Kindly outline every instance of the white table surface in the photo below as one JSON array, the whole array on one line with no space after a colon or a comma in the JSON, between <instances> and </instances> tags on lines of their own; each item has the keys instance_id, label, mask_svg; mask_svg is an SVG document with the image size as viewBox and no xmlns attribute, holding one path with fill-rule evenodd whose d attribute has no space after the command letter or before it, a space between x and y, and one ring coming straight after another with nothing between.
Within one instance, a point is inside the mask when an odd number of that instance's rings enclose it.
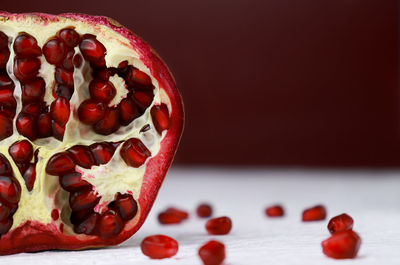
<instances>
[{"instance_id":1,"label":"white table surface","mask_svg":"<svg viewBox=\"0 0 400 265\"><path fill-rule=\"evenodd\" d=\"M0 257L0 264L58 264L136 264L201 264L197 254L198 247L209 240L214 239L222 241L227 247L226 265L273 264L283 265L288 264L349 264L380 265L400 264L400 172L386 171L329 171L298 169L285 170L273 169L250 170L246 169L217 169L179 168L170 171L162 188L152 211L143 227L129 240L119 246L96 250L76 251L50 251L30 254L26 253ZM357 259L336 261L325 257L321 251L320 242L329 236L326 226L328 220L310 223L301 223L300 218L303 209L322 202L327 208L329 217L345 212L351 215L355 221L354 230L358 232L362 238L363 242ZM150 260L140 252L140 243L143 238L155 234L166 234L178 240L180 248L178 254L171 259L159 260ZM203 201L208 201L214 206L215 216L228 215L233 219L233 229L228 236L207 236L204 226L205 221L195 217L194 210L197 204ZM190 211L191 216L185 223L175 226L160 226L156 219L157 213L169 206L176 206ZM286 217L276 220L268 219L264 214L264 207L275 202L282 203L286 209Z\"/></svg>"}]
</instances>

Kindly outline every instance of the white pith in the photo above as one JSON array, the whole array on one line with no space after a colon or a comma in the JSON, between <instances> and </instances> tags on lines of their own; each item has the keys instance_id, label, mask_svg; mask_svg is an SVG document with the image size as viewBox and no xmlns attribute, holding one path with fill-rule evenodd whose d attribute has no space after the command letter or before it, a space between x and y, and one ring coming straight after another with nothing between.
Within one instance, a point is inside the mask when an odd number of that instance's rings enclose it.
<instances>
[{"instance_id":1,"label":"white pith","mask_svg":"<svg viewBox=\"0 0 400 265\"><path fill-rule=\"evenodd\" d=\"M129 41L106 26L90 24L60 17L58 22L45 23L36 17L27 17L22 20L5 20L0 17L0 29L10 38L15 39L19 32L25 32L35 37L41 47L60 30L67 27L74 27L79 34L93 34L107 48L106 63L107 67L117 67L120 62L127 60L129 64L134 66L149 75L155 88L153 102L143 115L127 126L123 126L116 132L107 136L98 135L89 127L79 122L77 115L77 109L82 101L89 98L88 86L91 79L89 64L85 61L79 69L75 69L74 74L75 91L70 101L71 107L70 119L67 123L63 143L51 137L37 140L32 143L35 149L40 147L39 160L36 166L37 176L33 190L29 193L26 188L25 183L17 167L8 153L8 149L11 144L25 138L17 133L14 117L14 134L10 137L0 141L0 152L7 157L13 168L14 174L21 186L21 197L18 210L13 217L13 225L12 229L29 220L35 220L45 224L54 222L51 217L51 212L53 208L61 209L61 218L56 222L63 222L68 225L68 220L62 216L68 216L70 212L68 201L69 194L60 187L58 177L46 174L45 169L49 158L54 154L64 151L73 146L79 144L87 146L97 142L117 142L126 140L133 137L141 140L154 156L158 153L161 141L165 133L160 136L153 125L150 113L151 106L162 102L170 108L170 101L164 90L160 88L157 81L140 59L140 54L130 45ZM103 205L112 200L117 192L133 194L134 198L138 199L147 163L138 168L128 167L119 155L120 145L109 163L87 169L76 167L83 174L83 178L93 185L102 198L99 205ZM48 107L54 100L52 93L54 82L54 75L55 67L51 65L41 56L41 65L40 74L46 82L46 91L45 100ZM20 111L22 106L21 99L21 87L19 82L12 74L14 54L11 43L10 48L10 59L7 65L7 70L15 85L14 96L17 101L17 115ZM116 104L124 97L126 92L121 89L124 84L117 78L113 76L111 80L118 92L115 98L109 105ZM150 130L140 133L141 128L147 124L151 125ZM64 226L64 232L73 234L73 230L69 226ZM77 46L75 52L80 53Z\"/></svg>"}]
</instances>

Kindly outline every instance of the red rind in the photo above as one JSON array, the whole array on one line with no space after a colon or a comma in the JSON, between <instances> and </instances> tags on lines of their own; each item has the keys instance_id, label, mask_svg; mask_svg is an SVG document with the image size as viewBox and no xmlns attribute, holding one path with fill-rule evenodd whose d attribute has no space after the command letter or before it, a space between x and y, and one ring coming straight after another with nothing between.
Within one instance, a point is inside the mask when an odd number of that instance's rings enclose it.
<instances>
[{"instance_id":1,"label":"red rind","mask_svg":"<svg viewBox=\"0 0 400 265\"><path fill-rule=\"evenodd\" d=\"M161 143L161 147L157 155L148 160L142 186L138 200L139 208L138 215L127 224L124 230L117 237L105 239L95 236L80 235L68 236L59 231L58 227L55 223L43 224L36 221L28 221L11 230L0 238L0 255L24 252L31 252L52 249L60 249L71 250L82 249L112 245L116 245L130 238L143 224L153 204L167 171L171 164L178 145L183 130L184 122L184 113L182 100L173 78L167 67L156 53L150 46L132 32L116 22L106 17L67 13L58 16L40 13L16 14L0 11L0 18L20 20L28 16L35 17L44 24L56 21L61 17L84 22L95 26L102 25L106 26L119 34L129 40L134 49L138 52L142 61L150 70L151 75L157 80L160 88L164 90L169 98L171 103L170 107L171 125Z\"/></svg>"}]
</instances>

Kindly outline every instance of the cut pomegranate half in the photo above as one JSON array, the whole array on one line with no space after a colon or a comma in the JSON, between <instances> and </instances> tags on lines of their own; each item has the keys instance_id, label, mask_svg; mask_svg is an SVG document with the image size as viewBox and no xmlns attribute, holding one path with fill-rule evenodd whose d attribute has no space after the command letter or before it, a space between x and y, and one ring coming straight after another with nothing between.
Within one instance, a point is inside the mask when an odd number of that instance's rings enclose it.
<instances>
[{"instance_id":1,"label":"cut pomegranate half","mask_svg":"<svg viewBox=\"0 0 400 265\"><path fill-rule=\"evenodd\" d=\"M14 14L0 11L0 147L2 151L0 155L0 254L7 254L54 249L82 249L119 244L133 235L141 226L149 213L161 184L174 156L182 132L184 116L181 99L172 76L163 62L149 46L132 32L109 18L79 14L62 14L58 16L38 13L26 14ZM185 213L170 210L182 220Z\"/></svg>"}]
</instances>

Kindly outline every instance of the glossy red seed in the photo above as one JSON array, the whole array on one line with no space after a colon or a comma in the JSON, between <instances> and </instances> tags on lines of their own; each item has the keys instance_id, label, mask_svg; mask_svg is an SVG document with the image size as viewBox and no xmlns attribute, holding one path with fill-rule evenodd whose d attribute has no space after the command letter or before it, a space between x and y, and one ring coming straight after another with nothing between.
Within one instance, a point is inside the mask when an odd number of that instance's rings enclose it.
<instances>
[{"instance_id":1,"label":"glossy red seed","mask_svg":"<svg viewBox=\"0 0 400 265\"><path fill-rule=\"evenodd\" d=\"M222 264L224 260L226 255L225 252L225 248L224 244L214 240L208 242L201 247L198 252L199 256L203 262L204 265L218 265Z\"/></svg>"},{"instance_id":2,"label":"glossy red seed","mask_svg":"<svg viewBox=\"0 0 400 265\"><path fill-rule=\"evenodd\" d=\"M92 208L101 200L96 191L90 190L88 191L79 191L71 193L70 194L69 200L70 206L73 211L79 211Z\"/></svg>"},{"instance_id":3,"label":"glossy red seed","mask_svg":"<svg viewBox=\"0 0 400 265\"><path fill-rule=\"evenodd\" d=\"M29 114L25 113L20 113L17 118L16 123L16 127L19 133L24 136L33 141L37 138L37 119L33 116Z\"/></svg>"},{"instance_id":4,"label":"glossy red seed","mask_svg":"<svg viewBox=\"0 0 400 265\"><path fill-rule=\"evenodd\" d=\"M37 102L35 103L31 103L27 105L24 106L21 111L23 113L29 114L36 118L37 117L43 112L45 111L45 103L43 102Z\"/></svg>"},{"instance_id":5,"label":"glossy red seed","mask_svg":"<svg viewBox=\"0 0 400 265\"><path fill-rule=\"evenodd\" d=\"M98 230L101 237L105 238L109 238L118 235L122 230L124 225L119 215L119 214L112 210L108 210L104 213L103 213L98 222Z\"/></svg>"},{"instance_id":6,"label":"glossy red seed","mask_svg":"<svg viewBox=\"0 0 400 265\"><path fill-rule=\"evenodd\" d=\"M161 212L160 214L159 212L158 219L159 223L164 225L177 224L181 223L183 220L180 216L175 214L176 213L168 212Z\"/></svg>"},{"instance_id":7,"label":"glossy red seed","mask_svg":"<svg viewBox=\"0 0 400 265\"><path fill-rule=\"evenodd\" d=\"M184 220L188 219L189 215L186 211L173 207L170 207L166 209L165 212L166 213L174 214L175 215L182 220Z\"/></svg>"},{"instance_id":8,"label":"glossy red seed","mask_svg":"<svg viewBox=\"0 0 400 265\"><path fill-rule=\"evenodd\" d=\"M9 77L7 74L4 74L0 73L0 88L3 89L9 89L14 90L15 86L13 82Z\"/></svg>"},{"instance_id":9,"label":"glossy red seed","mask_svg":"<svg viewBox=\"0 0 400 265\"><path fill-rule=\"evenodd\" d=\"M1 200L10 204L15 204L19 201L21 193L21 188L17 180L11 177L4 176L0 176L0 198Z\"/></svg>"},{"instance_id":10,"label":"glossy red seed","mask_svg":"<svg viewBox=\"0 0 400 265\"><path fill-rule=\"evenodd\" d=\"M62 63L63 68L64 68L69 71L72 72L74 71L73 59L75 52L76 51L72 50L68 52L65 58Z\"/></svg>"},{"instance_id":11,"label":"glossy red seed","mask_svg":"<svg viewBox=\"0 0 400 265\"><path fill-rule=\"evenodd\" d=\"M23 140L13 143L9 148L9 153L15 162L20 163L28 163L32 160L33 156L33 148L31 144L28 140Z\"/></svg>"},{"instance_id":12,"label":"glossy red seed","mask_svg":"<svg viewBox=\"0 0 400 265\"><path fill-rule=\"evenodd\" d=\"M302 216L302 220L303 222L314 221L324 220L326 217L326 211L325 207L321 205L317 205L317 206L312 207L304 210Z\"/></svg>"},{"instance_id":13,"label":"glossy red seed","mask_svg":"<svg viewBox=\"0 0 400 265\"><path fill-rule=\"evenodd\" d=\"M61 126L65 126L68 121L70 114L70 104L68 100L63 97L59 97L54 101L52 103L50 109L50 114L54 121Z\"/></svg>"},{"instance_id":14,"label":"glossy red seed","mask_svg":"<svg viewBox=\"0 0 400 265\"><path fill-rule=\"evenodd\" d=\"M119 107L120 119L121 125L123 125L125 126L129 124L136 118L140 116L140 114L136 106L132 100L128 98L124 98L120 103L118 107Z\"/></svg>"},{"instance_id":15,"label":"glossy red seed","mask_svg":"<svg viewBox=\"0 0 400 265\"><path fill-rule=\"evenodd\" d=\"M8 47L8 36L4 33L1 31L0 32L0 50Z\"/></svg>"},{"instance_id":16,"label":"glossy red seed","mask_svg":"<svg viewBox=\"0 0 400 265\"><path fill-rule=\"evenodd\" d=\"M73 87L69 87L62 85L58 84L57 83L55 92L58 97L63 97L69 100L71 99L74 92L74 88Z\"/></svg>"},{"instance_id":17,"label":"glossy red seed","mask_svg":"<svg viewBox=\"0 0 400 265\"><path fill-rule=\"evenodd\" d=\"M212 207L208 204L201 204L197 207L196 212L198 217L205 218L210 217L212 214Z\"/></svg>"},{"instance_id":18,"label":"glossy red seed","mask_svg":"<svg viewBox=\"0 0 400 265\"><path fill-rule=\"evenodd\" d=\"M67 151L69 152L76 163L78 165L81 167L88 169L92 167L95 163L94 157L93 156L89 148L89 147L81 145L77 145L72 147Z\"/></svg>"},{"instance_id":19,"label":"glossy red seed","mask_svg":"<svg viewBox=\"0 0 400 265\"><path fill-rule=\"evenodd\" d=\"M51 124L52 128L52 132L54 137L55 138L60 141L63 141L63 139L65 132L65 126L61 126L53 120Z\"/></svg>"},{"instance_id":20,"label":"glossy red seed","mask_svg":"<svg viewBox=\"0 0 400 265\"><path fill-rule=\"evenodd\" d=\"M353 227L353 222L354 224L353 218L345 213L342 214L334 217L329 221L329 222L327 227L331 234L337 233L340 232L347 230L351 230Z\"/></svg>"},{"instance_id":21,"label":"glossy red seed","mask_svg":"<svg viewBox=\"0 0 400 265\"><path fill-rule=\"evenodd\" d=\"M134 218L137 213L138 209L137 203L130 194L122 194L124 195L119 194L117 198L112 205L112 208L116 210L115 211L119 213L120 216L123 221L127 221L133 218Z\"/></svg>"},{"instance_id":22,"label":"glossy red seed","mask_svg":"<svg viewBox=\"0 0 400 265\"><path fill-rule=\"evenodd\" d=\"M95 62L96 63L103 59L106 53L106 49L103 44L98 41L95 36L86 34L87 35L84 35L81 42L79 46L82 54L85 59L91 62Z\"/></svg>"},{"instance_id":23,"label":"glossy red seed","mask_svg":"<svg viewBox=\"0 0 400 265\"><path fill-rule=\"evenodd\" d=\"M47 61L51 64L56 65L60 65L63 61L66 56L67 52L67 48L66 44L58 39L51 39L44 45L43 49L43 53Z\"/></svg>"},{"instance_id":24,"label":"glossy red seed","mask_svg":"<svg viewBox=\"0 0 400 265\"><path fill-rule=\"evenodd\" d=\"M78 225L74 226L74 229L75 233L82 234L91 235L95 233L96 224L98 219L99 219L99 214L97 213L92 213L84 220L80 223Z\"/></svg>"},{"instance_id":25,"label":"glossy red seed","mask_svg":"<svg viewBox=\"0 0 400 265\"><path fill-rule=\"evenodd\" d=\"M44 138L52 136L53 133L52 128L52 122L51 117L49 113L44 113L39 116L37 123L38 133L41 138Z\"/></svg>"},{"instance_id":26,"label":"glossy red seed","mask_svg":"<svg viewBox=\"0 0 400 265\"><path fill-rule=\"evenodd\" d=\"M12 175L12 171L11 166L8 160L4 155L0 153L0 175L5 175L9 176Z\"/></svg>"},{"instance_id":27,"label":"glossy red seed","mask_svg":"<svg viewBox=\"0 0 400 265\"><path fill-rule=\"evenodd\" d=\"M60 177L60 184L63 188L64 189L70 192L88 189L91 187L91 184L81 178L81 174L77 172L72 172L74 173L69 173L64 175Z\"/></svg>"},{"instance_id":28,"label":"glossy red seed","mask_svg":"<svg viewBox=\"0 0 400 265\"><path fill-rule=\"evenodd\" d=\"M120 153L120 154L122 158L128 166L135 167L139 167L144 164L147 158L151 156L151 153L146 147L139 139L135 138L131 138L125 142L121 148Z\"/></svg>"},{"instance_id":29,"label":"glossy red seed","mask_svg":"<svg viewBox=\"0 0 400 265\"><path fill-rule=\"evenodd\" d=\"M22 86L22 100L24 104L30 103L33 102L42 101L44 97L45 93L45 89L46 85L44 80L42 79L44 78L38 77L40 78L36 78L29 82L23 85Z\"/></svg>"},{"instance_id":30,"label":"glossy red seed","mask_svg":"<svg viewBox=\"0 0 400 265\"><path fill-rule=\"evenodd\" d=\"M51 216L54 221L58 220L59 218L59 211L57 209L53 209L51 213Z\"/></svg>"},{"instance_id":31,"label":"glossy red seed","mask_svg":"<svg viewBox=\"0 0 400 265\"><path fill-rule=\"evenodd\" d=\"M80 68L82 66L83 60L81 55L77 54L73 57L72 63L73 61L73 65L77 68Z\"/></svg>"},{"instance_id":32,"label":"glossy red seed","mask_svg":"<svg viewBox=\"0 0 400 265\"><path fill-rule=\"evenodd\" d=\"M9 88L0 88L0 106L11 108L15 108L17 104L13 94L13 90Z\"/></svg>"},{"instance_id":33,"label":"glossy red seed","mask_svg":"<svg viewBox=\"0 0 400 265\"><path fill-rule=\"evenodd\" d=\"M43 53L37 43L36 39L32 36L26 33L20 33L16 38L13 45L15 53L20 57L35 57L39 56Z\"/></svg>"},{"instance_id":34,"label":"glossy red seed","mask_svg":"<svg viewBox=\"0 0 400 265\"><path fill-rule=\"evenodd\" d=\"M108 81L110 77L116 74L117 73L117 69L115 68L105 68L95 72L96 79L97 78L103 81Z\"/></svg>"},{"instance_id":35,"label":"glossy red seed","mask_svg":"<svg viewBox=\"0 0 400 265\"><path fill-rule=\"evenodd\" d=\"M178 242L174 239L165 235L155 235L144 238L141 244L141 249L144 255L145 255L152 259L163 259L172 257L176 255L178 251L179 245L178 247Z\"/></svg>"},{"instance_id":36,"label":"glossy red seed","mask_svg":"<svg viewBox=\"0 0 400 265\"><path fill-rule=\"evenodd\" d=\"M22 82L28 82L28 81L33 79L34 78L38 75L41 64L40 60L37 58L26 58L20 59L22 58L16 58L14 62L14 74L17 79Z\"/></svg>"},{"instance_id":37,"label":"glossy red seed","mask_svg":"<svg viewBox=\"0 0 400 265\"><path fill-rule=\"evenodd\" d=\"M0 50L0 68L6 68L6 66L10 56L10 51L7 49L2 49L4 50Z\"/></svg>"},{"instance_id":38,"label":"glossy red seed","mask_svg":"<svg viewBox=\"0 0 400 265\"><path fill-rule=\"evenodd\" d=\"M229 233L232 228L232 222L230 218L225 216L223 217L215 218L208 220L205 226L208 233L212 235L224 235Z\"/></svg>"},{"instance_id":39,"label":"glossy red seed","mask_svg":"<svg viewBox=\"0 0 400 265\"><path fill-rule=\"evenodd\" d=\"M0 112L0 141L7 138L11 136L13 132L13 122L12 118L8 116L8 115L1 111Z\"/></svg>"},{"instance_id":40,"label":"glossy red seed","mask_svg":"<svg viewBox=\"0 0 400 265\"><path fill-rule=\"evenodd\" d=\"M115 151L114 147L111 145L107 143L95 143L90 146L90 149L93 155L95 161L97 165L105 164L109 162L111 159Z\"/></svg>"},{"instance_id":41,"label":"glossy red seed","mask_svg":"<svg viewBox=\"0 0 400 265\"><path fill-rule=\"evenodd\" d=\"M108 135L115 132L120 128L119 115L119 110L116 108L107 108L106 110L103 118L93 126L93 130L97 133L103 135Z\"/></svg>"},{"instance_id":42,"label":"glossy red seed","mask_svg":"<svg viewBox=\"0 0 400 265\"><path fill-rule=\"evenodd\" d=\"M168 107L164 104L160 104L162 105L156 105L152 107L151 112L153 123L158 133L161 134L163 130L168 130L170 126L171 121L169 116Z\"/></svg>"},{"instance_id":43,"label":"glossy red seed","mask_svg":"<svg viewBox=\"0 0 400 265\"><path fill-rule=\"evenodd\" d=\"M12 226L13 222L13 220L11 219L7 219L3 221L0 221L0 235L5 234L9 231Z\"/></svg>"},{"instance_id":44,"label":"glossy red seed","mask_svg":"<svg viewBox=\"0 0 400 265\"><path fill-rule=\"evenodd\" d=\"M85 209L87 210L78 211L74 211L71 213L70 220L72 224L77 225L78 225L86 219L87 219L88 216L94 213L93 209Z\"/></svg>"},{"instance_id":45,"label":"glossy red seed","mask_svg":"<svg viewBox=\"0 0 400 265\"><path fill-rule=\"evenodd\" d=\"M92 125L103 119L103 118L105 114L105 107L103 103L99 102L90 99L83 102L82 102L78 109L78 114L79 120L83 123L88 125Z\"/></svg>"},{"instance_id":46,"label":"glossy red seed","mask_svg":"<svg viewBox=\"0 0 400 265\"><path fill-rule=\"evenodd\" d=\"M58 34L58 38L62 40L68 47L72 48L78 45L80 41L80 36L74 29L70 28L65 28L67 29L62 29Z\"/></svg>"},{"instance_id":47,"label":"glossy red seed","mask_svg":"<svg viewBox=\"0 0 400 265\"><path fill-rule=\"evenodd\" d=\"M56 68L55 77L56 82L61 85L63 85L69 87L74 87L74 83L73 72L71 72L65 69L61 68Z\"/></svg>"},{"instance_id":48,"label":"glossy red seed","mask_svg":"<svg viewBox=\"0 0 400 265\"><path fill-rule=\"evenodd\" d=\"M1 202L0 203L0 221L3 221L8 218L10 214L10 210L8 206L7 206Z\"/></svg>"},{"instance_id":49,"label":"glossy red seed","mask_svg":"<svg viewBox=\"0 0 400 265\"><path fill-rule=\"evenodd\" d=\"M136 91L135 93L134 91L132 98L135 103L143 113L151 104L154 96L152 91Z\"/></svg>"},{"instance_id":50,"label":"glossy red seed","mask_svg":"<svg viewBox=\"0 0 400 265\"><path fill-rule=\"evenodd\" d=\"M23 178L25 182L26 188L27 186L28 191L32 191L36 178L36 165L34 164L29 164L29 165L24 174L23 173Z\"/></svg>"},{"instance_id":51,"label":"glossy red seed","mask_svg":"<svg viewBox=\"0 0 400 265\"><path fill-rule=\"evenodd\" d=\"M75 164L69 153L64 152L66 153L59 153L52 156L49 160L46 167L46 172L51 175L61 175L69 173L74 172L75 168Z\"/></svg>"},{"instance_id":52,"label":"glossy red seed","mask_svg":"<svg viewBox=\"0 0 400 265\"><path fill-rule=\"evenodd\" d=\"M129 86L134 87L138 85L141 86L149 86L153 83L151 83L151 79L148 75L134 67L129 67L129 69L125 78Z\"/></svg>"},{"instance_id":53,"label":"glossy red seed","mask_svg":"<svg viewBox=\"0 0 400 265\"><path fill-rule=\"evenodd\" d=\"M278 205L274 205L269 207L265 210L266 215L269 217L280 217L284 216L284 210L282 206Z\"/></svg>"},{"instance_id":54,"label":"glossy red seed","mask_svg":"<svg viewBox=\"0 0 400 265\"><path fill-rule=\"evenodd\" d=\"M322 248L325 255L331 258L338 259L351 259L356 257L360 247L361 243L361 239L357 233L351 230L348 230L340 232L334 234L329 238L325 240L321 243Z\"/></svg>"},{"instance_id":55,"label":"glossy red seed","mask_svg":"<svg viewBox=\"0 0 400 265\"><path fill-rule=\"evenodd\" d=\"M90 96L94 99L100 101L104 103L108 103L114 98L116 94L116 90L112 83L107 81L103 81L99 79L94 79L90 82L89 87Z\"/></svg>"}]
</instances>

